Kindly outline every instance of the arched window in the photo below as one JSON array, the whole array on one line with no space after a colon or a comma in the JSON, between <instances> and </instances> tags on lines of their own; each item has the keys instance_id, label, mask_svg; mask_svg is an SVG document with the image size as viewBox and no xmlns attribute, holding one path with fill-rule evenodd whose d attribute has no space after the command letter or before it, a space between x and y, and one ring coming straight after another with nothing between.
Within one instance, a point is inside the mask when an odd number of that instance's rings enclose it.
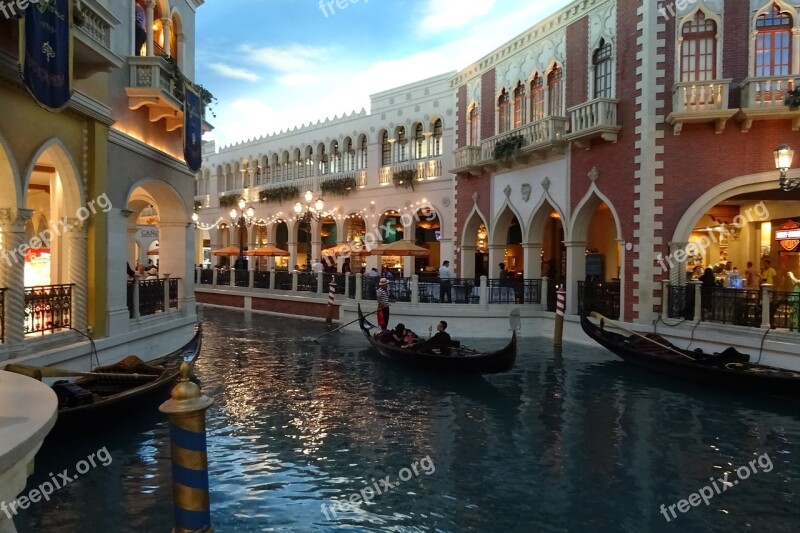
<instances>
[{"instance_id":1,"label":"arched window","mask_svg":"<svg viewBox=\"0 0 800 533\"><path fill-rule=\"evenodd\" d=\"M320 145L318 148L319 152L318 156L319 160L319 174L324 175L328 173L328 157L324 145Z\"/></svg>"},{"instance_id":2,"label":"arched window","mask_svg":"<svg viewBox=\"0 0 800 533\"><path fill-rule=\"evenodd\" d=\"M593 56L594 80L594 98L612 98L612 51L610 43L606 43L602 38L599 45Z\"/></svg>"},{"instance_id":3,"label":"arched window","mask_svg":"<svg viewBox=\"0 0 800 533\"><path fill-rule=\"evenodd\" d=\"M548 74L548 88L549 116L553 117L557 116L560 117L564 115L563 107L562 88L562 69L556 65Z\"/></svg>"},{"instance_id":4,"label":"arched window","mask_svg":"<svg viewBox=\"0 0 800 533\"><path fill-rule=\"evenodd\" d=\"M442 155L442 119L438 119L434 122L433 135L433 155L434 157Z\"/></svg>"},{"instance_id":5,"label":"arched window","mask_svg":"<svg viewBox=\"0 0 800 533\"><path fill-rule=\"evenodd\" d=\"M366 136L361 138L361 142L359 150L359 169L367 169L367 145L368 145L367 141Z\"/></svg>"},{"instance_id":6,"label":"arched window","mask_svg":"<svg viewBox=\"0 0 800 533\"><path fill-rule=\"evenodd\" d=\"M525 122L525 86L519 81L514 91L514 119L513 124L514 128L522 126Z\"/></svg>"},{"instance_id":7,"label":"arched window","mask_svg":"<svg viewBox=\"0 0 800 533\"><path fill-rule=\"evenodd\" d=\"M407 161L407 143L406 132L404 127L400 127L397 131L397 154L398 156L397 161L402 162Z\"/></svg>"},{"instance_id":8,"label":"arched window","mask_svg":"<svg viewBox=\"0 0 800 533\"><path fill-rule=\"evenodd\" d=\"M479 123L480 117L477 104L473 104L469 111L469 117L468 146L479 146Z\"/></svg>"},{"instance_id":9,"label":"arched window","mask_svg":"<svg viewBox=\"0 0 800 533\"><path fill-rule=\"evenodd\" d=\"M702 11L698 11L693 18L684 24L681 31L682 42L681 47L681 82L707 81L716 79L716 22L706 18Z\"/></svg>"},{"instance_id":10,"label":"arched window","mask_svg":"<svg viewBox=\"0 0 800 533\"><path fill-rule=\"evenodd\" d=\"M414 139L414 159L422 159L426 157L425 148L425 137L423 132L423 128L422 124L418 124L415 126Z\"/></svg>"},{"instance_id":11,"label":"arched window","mask_svg":"<svg viewBox=\"0 0 800 533\"><path fill-rule=\"evenodd\" d=\"M331 166L331 173L337 173L342 171L341 164L342 159L342 155L339 149L339 145L337 140L333 142L332 150L333 150Z\"/></svg>"},{"instance_id":12,"label":"arched window","mask_svg":"<svg viewBox=\"0 0 800 533\"><path fill-rule=\"evenodd\" d=\"M541 76L537 73L532 81L530 85L530 100L531 104L530 113L531 122L537 121L544 118L544 97L543 80Z\"/></svg>"},{"instance_id":13,"label":"arched window","mask_svg":"<svg viewBox=\"0 0 800 533\"><path fill-rule=\"evenodd\" d=\"M793 22L791 16L787 13L781 13L779 6L775 4L770 12L760 15L756 21L755 72L756 77L786 76L790 74L791 54L791 33Z\"/></svg>"},{"instance_id":14,"label":"arched window","mask_svg":"<svg viewBox=\"0 0 800 533\"><path fill-rule=\"evenodd\" d=\"M498 100L498 133L502 133L510 129L511 121L509 99L509 95L507 91L503 89Z\"/></svg>"},{"instance_id":15,"label":"arched window","mask_svg":"<svg viewBox=\"0 0 800 533\"><path fill-rule=\"evenodd\" d=\"M382 134L381 143L381 166L387 166L391 165L391 144L388 137L388 132L384 130Z\"/></svg>"}]
</instances>

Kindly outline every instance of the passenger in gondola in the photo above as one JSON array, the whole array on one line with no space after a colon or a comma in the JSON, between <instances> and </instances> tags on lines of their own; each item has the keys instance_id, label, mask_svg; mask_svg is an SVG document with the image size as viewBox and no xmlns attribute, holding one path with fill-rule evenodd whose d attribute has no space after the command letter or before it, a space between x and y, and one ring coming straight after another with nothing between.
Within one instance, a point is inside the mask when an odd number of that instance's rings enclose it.
<instances>
[{"instance_id":1,"label":"passenger in gondola","mask_svg":"<svg viewBox=\"0 0 800 533\"><path fill-rule=\"evenodd\" d=\"M406 329L403 323L398 323L393 330L384 329L379 335L379 341L383 343L398 346L403 346L405 342Z\"/></svg>"},{"instance_id":2,"label":"passenger in gondola","mask_svg":"<svg viewBox=\"0 0 800 533\"><path fill-rule=\"evenodd\" d=\"M451 338L449 334L445 331L448 325L446 321L443 320L438 323L437 328L437 333L433 335L429 341L426 341L432 345L445 346L449 346L451 343Z\"/></svg>"}]
</instances>

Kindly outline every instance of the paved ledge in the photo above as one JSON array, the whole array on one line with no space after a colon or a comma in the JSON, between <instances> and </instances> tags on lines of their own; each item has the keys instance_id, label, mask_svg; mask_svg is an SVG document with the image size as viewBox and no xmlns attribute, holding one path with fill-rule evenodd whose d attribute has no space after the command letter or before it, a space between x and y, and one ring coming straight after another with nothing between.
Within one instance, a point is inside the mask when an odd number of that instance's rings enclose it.
<instances>
[{"instance_id":1,"label":"paved ledge","mask_svg":"<svg viewBox=\"0 0 800 533\"><path fill-rule=\"evenodd\" d=\"M33 460L43 441L55 423L57 414L57 399L53 391L41 382L17 374L0 371L0 502L11 503L24 488L28 476L33 470ZM17 531L4 512L0 512L0 533L9 533Z\"/></svg>"}]
</instances>

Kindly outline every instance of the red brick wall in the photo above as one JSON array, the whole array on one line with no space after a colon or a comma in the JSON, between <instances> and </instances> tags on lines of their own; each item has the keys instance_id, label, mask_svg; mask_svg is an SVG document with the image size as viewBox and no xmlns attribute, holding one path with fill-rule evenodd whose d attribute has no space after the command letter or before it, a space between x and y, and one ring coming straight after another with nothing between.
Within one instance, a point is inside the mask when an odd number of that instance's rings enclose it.
<instances>
[{"instance_id":1,"label":"red brick wall","mask_svg":"<svg viewBox=\"0 0 800 533\"><path fill-rule=\"evenodd\" d=\"M477 192L479 196L477 204L478 208L485 217L491 216L490 207L490 197L491 193L490 188L491 181L490 174L484 171L480 177L472 176L466 178L462 175L456 177L456 199L457 199L455 212L456 222L456 242L460 244L463 240L462 232L475 203L472 198L473 193ZM456 263L456 272L460 275L461 271L460 258L460 254L457 254ZM487 228L490 229L491 220L486 220Z\"/></svg>"},{"instance_id":2,"label":"red brick wall","mask_svg":"<svg viewBox=\"0 0 800 533\"><path fill-rule=\"evenodd\" d=\"M584 17L567 27L566 37L567 53L567 61L566 68L563 74L566 86L566 109L586 101L588 90L588 79L586 72L589 59L588 44L588 17Z\"/></svg>"},{"instance_id":3,"label":"red brick wall","mask_svg":"<svg viewBox=\"0 0 800 533\"><path fill-rule=\"evenodd\" d=\"M455 145L458 148L465 146L467 142L467 127L469 120L467 113L467 89L466 85L462 85L456 90L457 106L456 111L457 120L455 136L456 135Z\"/></svg>"},{"instance_id":4,"label":"red brick wall","mask_svg":"<svg viewBox=\"0 0 800 533\"><path fill-rule=\"evenodd\" d=\"M495 136L495 120L496 100L495 102L496 78L495 69L493 68L482 75L481 90L480 129L481 139L487 139Z\"/></svg>"},{"instance_id":5,"label":"red brick wall","mask_svg":"<svg viewBox=\"0 0 800 533\"><path fill-rule=\"evenodd\" d=\"M748 76L749 46L749 24L750 4L749 0L726 0L724 17L723 21L724 31L722 79L732 78L730 89L730 108L736 108L740 107L741 90L739 86L742 80Z\"/></svg>"},{"instance_id":6,"label":"red brick wall","mask_svg":"<svg viewBox=\"0 0 800 533\"><path fill-rule=\"evenodd\" d=\"M321 303L298 300L288 300L257 296L251 296L251 310L273 312L306 317L327 318L327 303ZM197 302L228 307L244 309L245 296L202 291L196 291ZM339 317L339 305L334 305L332 318L337 321Z\"/></svg>"},{"instance_id":7,"label":"red brick wall","mask_svg":"<svg viewBox=\"0 0 800 533\"><path fill-rule=\"evenodd\" d=\"M197 291L195 293L197 302L229 307L242 308L244 307L244 296Z\"/></svg>"}]
</instances>

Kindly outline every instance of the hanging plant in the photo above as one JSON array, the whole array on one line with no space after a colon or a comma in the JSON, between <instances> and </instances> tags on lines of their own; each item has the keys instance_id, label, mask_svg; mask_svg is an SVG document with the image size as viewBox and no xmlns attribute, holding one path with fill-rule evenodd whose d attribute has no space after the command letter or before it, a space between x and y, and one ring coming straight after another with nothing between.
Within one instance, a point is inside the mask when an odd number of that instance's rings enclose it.
<instances>
[{"instance_id":1,"label":"hanging plant","mask_svg":"<svg viewBox=\"0 0 800 533\"><path fill-rule=\"evenodd\" d=\"M194 209L195 211L201 208L202 206L202 201L198 200L194 200Z\"/></svg>"},{"instance_id":2,"label":"hanging plant","mask_svg":"<svg viewBox=\"0 0 800 533\"><path fill-rule=\"evenodd\" d=\"M524 143L524 136L516 134L502 139L495 144L493 151L493 159L500 161L512 161L517 155Z\"/></svg>"},{"instance_id":3,"label":"hanging plant","mask_svg":"<svg viewBox=\"0 0 800 533\"><path fill-rule=\"evenodd\" d=\"M298 197L299 191L295 186L285 186L276 188L261 190L259 193L259 199L260 203L270 203L274 202L281 203L286 200L291 200Z\"/></svg>"},{"instance_id":4,"label":"hanging plant","mask_svg":"<svg viewBox=\"0 0 800 533\"><path fill-rule=\"evenodd\" d=\"M412 169L407 169L393 173L393 182L395 187L402 188L410 188L414 191L414 182L417 176L417 171Z\"/></svg>"},{"instance_id":5,"label":"hanging plant","mask_svg":"<svg viewBox=\"0 0 800 533\"><path fill-rule=\"evenodd\" d=\"M800 106L800 88L796 82L793 89L788 90L784 100L784 104L789 107L791 111L796 111Z\"/></svg>"},{"instance_id":6,"label":"hanging plant","mask_svg":"<svg viewBox=\"0 0 800 533\"><path fill-rule=\"evenodd\" d=\"M241 195L237 194L231 195L224 195L219 197L219 204L220 208L227 208L232 207L237 205Z\"/></svg>"},{"instance_id":7,"label":"hanging plant","mask_svg":"<svg viewBox=\"0 0 800 533\"><path fill-rule=\"evenodd\" d=\"M195 84L194 87L198 91L203 109L208 111L215 119L216 117L215 111L213 106L218 103L217 98L207 89L203 85L199 84Z\"/></svg>"},{"instance_id":8,"label":"hanging plant","mask_svg":"<svg viewBox=\"0 0 800 533\"><path fill-rule=\"evenodd\" d=\"M331 194L335 196L347 196L356 186L356 181L354 177L343 177L341 178L330 179L320 183L320 187L322 194Z\"/></svg>"}]
</instances>

